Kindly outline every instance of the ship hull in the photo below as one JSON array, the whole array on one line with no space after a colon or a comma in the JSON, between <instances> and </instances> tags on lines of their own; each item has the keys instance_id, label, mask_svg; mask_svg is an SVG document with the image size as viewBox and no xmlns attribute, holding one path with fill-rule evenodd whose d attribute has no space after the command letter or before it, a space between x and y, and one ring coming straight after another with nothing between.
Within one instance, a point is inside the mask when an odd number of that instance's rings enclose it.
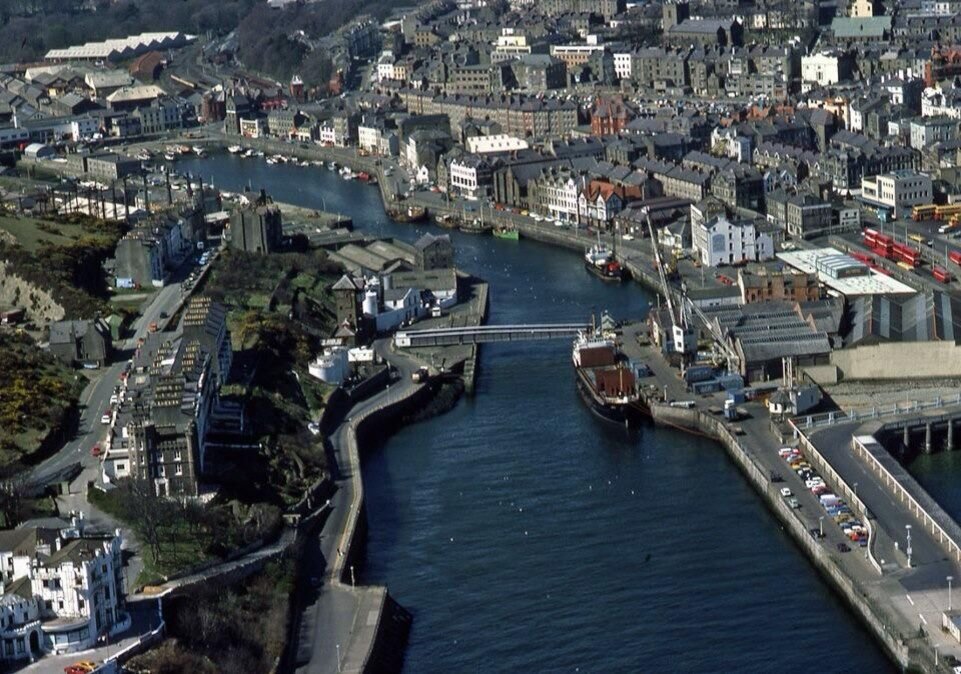
<instances>
[{"instance_id":1,"label":"ship hull","mask_svg":"<svg viewBox=\"0 0 961 674\"><path fill-rule=\"evenodd\" d=\"M594 264L585 261L585 268L591 273L599 278L603 281L613 283L618 283L622 281L624 277L622 269L615 274L608 273L603 269Z\"/></svg>"},{"instance_id":2,"label":"ship hull","mask_svg":"<svg viewBox=\"0 0 961 674\"><path fill-rule=\"evenodd\" d=\"M631 425L636 419L636 415L632 413L630 405L617 405L605 402L596 395L586 375L581 369L576 368L577 376L576 385L581 398L594 415L608 422L620 425Z\"/></svg>"}]
</instances>

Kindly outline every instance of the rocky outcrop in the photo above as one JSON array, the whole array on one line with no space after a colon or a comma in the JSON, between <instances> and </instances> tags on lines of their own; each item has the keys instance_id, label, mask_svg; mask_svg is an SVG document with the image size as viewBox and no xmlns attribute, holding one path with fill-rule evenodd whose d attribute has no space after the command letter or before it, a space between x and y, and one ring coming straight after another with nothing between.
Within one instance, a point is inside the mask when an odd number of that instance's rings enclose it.
<instances>
[{"instance_id":1,"label":"rocky outcrop","mask_svg":"<svg viewBox=\"0 0 961 674\"><path fill-rule=\"evenodd\" d=\"M12 273L7 263L0 262L0 309L8 309L22 306L26 311L29 319L35 322L40 323L62 320L66 314L64 308L56 302L50 292L27 281Z\"/></svg>"}]
</instances>

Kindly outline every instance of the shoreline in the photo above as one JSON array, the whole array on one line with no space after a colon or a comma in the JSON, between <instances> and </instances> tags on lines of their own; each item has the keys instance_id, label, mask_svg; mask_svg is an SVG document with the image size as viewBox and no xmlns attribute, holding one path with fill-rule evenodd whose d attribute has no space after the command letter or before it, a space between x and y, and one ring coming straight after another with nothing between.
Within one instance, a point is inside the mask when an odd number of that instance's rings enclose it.
<instances>
[{"instance_id":1,"label":"shoreline","mask_svg":"<svg viewBox=\"0 0 961 674\"><path fill-rule=\"evenodd\" d=\"M889 616L878 610L875 602L871 602L868 594L831 559L825 548L814 539L780 496L777 488L757 465L735 436L717 419L705 416L700 410L679 408L657 403L650 406L652 422L684 432L704 435L721 446L792 540L844 604L869 631L874 639L893 664L905 671L926 670L911 647L903 643L900 637L887 628L893 623ZM868 551L875 541L872 527ZM877 565L872 552L870 561Z\"/></svg>"},{"instance_id":2,"label":"shoreline","mask_svg":"<svg viewBox=\"0 0 961 674\"><path fill-rule=\"evenodd\" d=\"M705 423L697 411L654 405L651 411L652 423L673 427L679 431L701 433L719 444L727 453L809 561L846 606L871 633L891 661L904 669L919 665L911 662L911 649L901 644L885 628L885 620L866 599L847 575L833 564L822 548L813 545L810 535L781 500L771 495L767 479L734 437L728 432L718 432L715 419L708 419L709 423ZM523 237L542 243L575 251L581 251L588 239L570 235L567 231L552 231L524 221L520 222L503 216L503 212L492 211L492 220L502 219L515 225ZM627 257L618 256L637 282L654 292L660 292L660 281L640 263L648 256L635 252ZM359 460L360 452L369 449L361 443L371 440L370 435L358 440L357 431L363 434L366 418L357 423L351 442ZM384 181L379 179L383 211L389 215L389 206L405 202L391 202L384 187ZM456 210L440 208L435 205L427 210L431 216ZM387 441L400 426L396 426L381 435L381 441ZM356 554L355 539L357 531L355 527L351 542L351 554ZM392 409L411 400L412 396L391 404ZM342 156L338 154L336 159L344 163ZM404 426L404 421L395 417Z\"/></svg>"}]
</instances>

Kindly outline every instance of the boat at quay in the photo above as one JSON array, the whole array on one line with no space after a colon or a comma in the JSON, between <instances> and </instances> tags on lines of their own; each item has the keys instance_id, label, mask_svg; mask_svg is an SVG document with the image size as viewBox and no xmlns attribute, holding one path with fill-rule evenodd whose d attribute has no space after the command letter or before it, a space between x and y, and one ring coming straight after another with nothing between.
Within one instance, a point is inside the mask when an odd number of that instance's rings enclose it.
<instances>
[{"instance_id":1,"label":"boat at quay","mask_svg":"<svg viewBox=\"0 0 961 674\"><path fill-rule=\"evenodd\" d=\"M576 374L578 391L584 401L596 415L608 421L620 424L626 424L637 421L635 407L639 401L635 374L618 348L614 338L601 334L600 330L595 329L590 332L580 332L573 344L572 359Z\"/></svg>"},{"instance_id":2,"label":"boat at quay","mask_svg":"<svg viewBox=\"0 0 961 674\"><path fill-rule=\"evenodd\" d=\"M895 671L867 632L799 552L724 452L713 442L643 422L629 429L598 419L582 401L571 368L571 340L483 345L475 397L462 401L447 414L406 427L365 450L363 472L368 530L365 565L357 570L357 583L388 584L392 596L415 614L404 666L404 672L531 671L771 671L810 671L814 653L821 672L860 671L884 674ZM610 284L580 270L584 252L559 249L524 238L517 243L440 229L429 223L399 224L386 217L378 188L340 179L334 171L246 160L224 153L204 159L186 157L178 167L230 191L264 187L275 200L348 215L362 233L412 242L426 232L450 233L458 266L491 284L490 324L558 323L586 317L606 307L626 316L643 318L654 296L636 283ZM770 630L758 639L757 624L783 624L785 614L792 617L790 630Z\"/></svg>"}]
</instances>

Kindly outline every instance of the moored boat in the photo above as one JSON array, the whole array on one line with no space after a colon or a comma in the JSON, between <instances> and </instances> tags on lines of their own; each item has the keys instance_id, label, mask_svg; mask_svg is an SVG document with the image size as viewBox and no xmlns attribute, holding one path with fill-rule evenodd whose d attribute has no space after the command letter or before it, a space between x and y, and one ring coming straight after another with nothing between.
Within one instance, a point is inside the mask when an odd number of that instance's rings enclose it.
<instances>
[{"instance_id":1,"label":"moored boat","mask_svg":"<svg viewBox=\"0 0 961 674\"><path fill-rule=\"evenodd\" d=\"M606 420L621 424L627 424L634 420L639 395L636 389L636 378L633 370L626 361L613 339L594 331L579 333L573 344L572 359L577 377L578 392L593 413Z\"/></svg>"},{"instance_id":2,"label":"moored boat","mask_svg":"<svg viewBox=\"0 0 961 674\"><path fill-rule=\"evenodd\" d=\"M426 219L427 215L426 208L414 205L408 205L406 208L402 206L389 208L387 211L388 215L395 221L404 223L417 222Z\"/></svg>"},{"instance_id":3,"label":"moored boat","mask_svg":"<svg viewBox=\"0 0 961 674\"><path fill-rule=\"evenodd\" d=\"M494 228L492 232L494 237L507 240L518 241L520 237L519 232L516 227L510 225L505 226L498 226Z\"/></svg>"}]
</instances>

